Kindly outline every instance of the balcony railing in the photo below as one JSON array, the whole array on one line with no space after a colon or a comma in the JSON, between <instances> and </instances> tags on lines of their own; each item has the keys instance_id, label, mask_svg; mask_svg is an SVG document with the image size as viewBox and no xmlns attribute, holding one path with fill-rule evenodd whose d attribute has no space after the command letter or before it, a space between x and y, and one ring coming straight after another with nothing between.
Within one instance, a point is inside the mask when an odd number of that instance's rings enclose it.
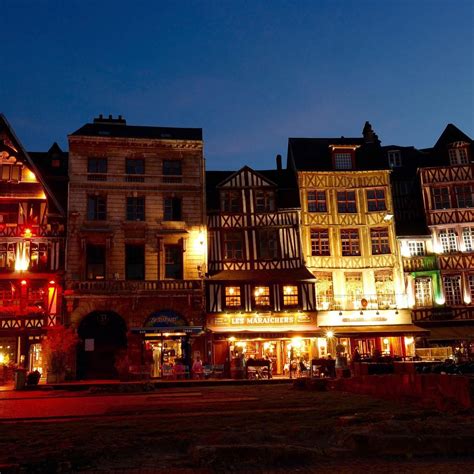
<instances>
[{"instance_id":1,"label":"balcony railing","mask_svg":"<svg viewBox=\"0 0 474 474\"><path fill-rule=\"evenodd\" d=\"M197 175L174 175L152 174L142 174L104 173L78 173L77 177L83 180L101 182L126 182L140 185L142 183L156 185L159 183L167 185L174 184L182 184L200 186L201 184L201 176Z\"/></svg>"},{"instance_id":2,"label":"balcony railing","mask_svg":"<svg viewBox=\"0 0 474 474\"><path fill-rule=\"evenodd\" d=\"M71 282L66 286L78 293L114 294L144 292L170 292L183 291L202 290L202 280L167 280L145 281L106 280L100 281L79 281Z\"/></svg>"},{"instance_id":3,"label":"balcony railing","mask_svg":"<svg viewBox=\"0 0 474 474\"><path fill-rule=\"evenodd\" d=\"M405 294L398 294L389 293L385 294L357 295L358 296L351 295L317 296L317 307L319 311L330 310L379 310L396 309L400 307L406 307L405 304L407 298Z\"/></svg>"},{"instance_id":4,"label":"balcony railing","mask_svg":"<svg viewBox=\"0 0 474 474\"><path fill-rule=\"evenodd\" d=\"M403 267L404 271L408 272L423 271L438 270L437 260L435 255L430 255L428 256L421 256L403 257Z\"/></svg>"}]
</instances>

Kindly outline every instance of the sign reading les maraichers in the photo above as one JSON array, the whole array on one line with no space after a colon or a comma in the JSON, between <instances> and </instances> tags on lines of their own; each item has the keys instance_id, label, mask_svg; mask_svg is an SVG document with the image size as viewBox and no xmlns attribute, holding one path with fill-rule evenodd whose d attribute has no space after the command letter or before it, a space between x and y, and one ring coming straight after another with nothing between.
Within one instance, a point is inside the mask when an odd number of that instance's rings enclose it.
<instances>
[{"instance_id":1,"label":"sign reading les maraichers","mask_svg":"<svg viewBox=\"0 0 474 474\"><path fill-rule=\"evenodd\" d=\"M305 314L295 314L273 315L228 315L216 316L214 319L214 326L246 326L250 327L255 326L288 326L305 324L309 324L313 323L311 317Z\"/></svg>"}]
</instances>

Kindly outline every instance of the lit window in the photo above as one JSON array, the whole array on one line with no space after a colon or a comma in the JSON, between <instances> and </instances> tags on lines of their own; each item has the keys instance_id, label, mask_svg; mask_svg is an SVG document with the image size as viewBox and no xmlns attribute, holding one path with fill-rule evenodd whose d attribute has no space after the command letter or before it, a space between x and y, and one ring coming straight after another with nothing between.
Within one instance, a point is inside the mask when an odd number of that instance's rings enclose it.
<instances>
[{"instance_id":1,"label":"lit window","mask_svg":"<svg viewBox=\"0 0 474 474\"><path fill-rule=\"evenodd\" d=\"M275 195L273 191L257 190L255 192L255 208L256 212L260 213L265 212L270 212L275 210Z\"/></svg>"},{"instance_id":2,"label":"lit window","mask_svg":"<svg viewBox=\"0 0 474 474\"><path fill-rule=\"evenodd\" d=\"M10 271L14 270L16 253L16 244L11 242L9 243L0 243L0 271Z\"/></svg>"},{"instance_id":3,"label":"lit window","mask_svg":"<svg viewBox=\"0 0 474 474\"><path fill-rule=\"evenodd\" d=\"M474 207L474 187L470 185L461 185L455 187L456 200L458 208L469 208Z\"/></svg>"},{"instance_id":4,"label":"lit window","mask_svg":"<svg viewBox=\"0 0 474 474\"><path fill-rule=\"evenodd\" d=\"M319 273L315 275L316 277L317 304L319 309L326 310L332 306L334 298L333 289L333 281L332 274Z\"/></svg>"},{"instance_id":5,"label":"lit window","mask_svg":"<svg viewBox=\"0 0 474 474\"><path fill-rule=\"evenodd\" d=\"M425 247L425 243L422 241L411 241L409 242L408 243L409 255L412 256L424 256L426 253Z\"/></svg>"},{"instance_id":6,"label":"lit window","mask_svg":"<svg viewBox=\"0 0 474 474\"><path fill-rule=\"evenodd\" d=\"M461 276L444 276L443 279L445 299L447 305L458 305L462 304L461 287Z\"/></svg>"},{"instance_id":7,"label":"lit window","mask_svg":"<svg viewBox=\"0 0 474 474\"><path fill-rule=\"evenodd\" d=\"M356 200L356 196L355 191L337 191L337 204L339 213L356 213L357 211Z\"/></svg>"},{"instance_id":8,"label":"lit window","mask_svg":"<svg viewBox=\"0 0 474 474\"><path fill-rule=\"evenodd\" d=\"M433 188L432 187L433 207L435 209L447 209L451 208L450 195L450 191L448 187L437 187Z\"/></svg>"},{"instance_id":9,"label":"lit window","mask_svg":"<svg viewBox=\"0 0 474 474\"><path fill-rule=\"evenodd\" d=\"M474 227L465 227L467 228L463 228L463 240L465 248L465 250L469 252L473 252L474 250Z\"/></svg>"},{"instance_id":10,"label":"lit window","mask_svg":"<svg viewBox=\"0 0 474 474\"><path fill-rule=\"evenodd\" d=\"M360 248L359 233L358 229L342 229L341 232L342 256L360 256Z\"/></svg>"},{"instance_id":11,"label":"lit window","mask_svg":"<svg viewBox=\"0 0 474 474\"><path fill-rule=\"evenodd\" d=\"M329 237L329 233L328 229L311 229L311 252L312 256L330 256Z\"/></svg>"},{"instance_id":12,"label":"lit window","mask_svg":"<svg viewBox=\"0 0 474 474\"><path fill-rule=\"evenodd\" d=\"M308 205L308 212L327 212L326 193L325 191L308 191L308 195L307 199Z\"/></svg>"},{"instance_id":13,"label":"lit window","mask_svg":"<svg viewBox=\"0 0 474 474\"><path fill-rule=\"evenodd\" d=\"M388 228L379 228L377 229L371 229L370 234L371 232L371 241L372 253L373 255L386 254L390 254L389 235Z\"/></svg>"},{"instance_id":14,"label":"lit window","mask_svg":"<svg viewBox=\"0 0 474 474\"><path fill-rule=\"evenodd\" d=\"M22 173L22 166L15 164L3 163L1 166L1 181L16 182L21 181Z\"/></svg>"},{"instance_id":15,"label":"lit window","mask_svg":"<svg viewBox=\"0 0 474 474\"><path fill-rule=\"evenodd\" d=\"M427 277L421 277L415 279L415 303L416 307L431 307L433 303L432 296L432 282L431 278Z\"/></svg>"},{"instance_id":16,"label":"lit window","mask_svg":"<svg viewBox=\"0 0 474 474\"><path fill-rule=\"evenodd\" d=\"M468 277L468 284L471 298L471 302L474 303L474 274L469 274Z\"/></svg>"},{"instance_id":17,"label":"lit window","mask_svg":"<svg viewBox=\"0 0 474 474\"><path fill-rule=\"evenodd\" d=\"M367 207L369 212L376 211L382 211L386 210L385 192L384 189L374 189L372 190L367 190L366 194L367 196Z\"/></svg>"},{"instance_id":18,"label":"lit window","mask_svg":"<svg viewBox=\"0 0 474 474\"><path fill-rule=\"evenodd\" d=\"M388 309L395 306L395 300L393 280L393 276L392 272L388 271L377 271L374 276L376 293L377 297L377 309Z\"/></svg>"},{"instance_id":19,"label":"lit window","mask_svg":"<svg viewBox=\"0 0 474 474\"><path fill-rule=\"evenodd\" d=\"M455 231L451 229L446 230L439 231L439 239L441 243L442 249L444 253L448 253L457 252L458 248L457 247L457 235Z\"/></svg>"},{"instance_id":20,"label":"lit window","mask_svg":"<svg viewBox=\"0 0 474 474\"><path fill-rule=\"evenodd\" d=\"M363 297L363 288L362 273L346 273L345 276L346 305L346 309L358 309L361 304L361 300Z\"/></svg>"},{"instance_id":21,"label":"lit window","mask_svg":"<svg viewBox=\"0 0 474 474\"><path fill-rule=\"evenodd\" d=\"M287 285L283 287L283 305L287 307L290 306L297 306L298 304L298 286Z\"/></svg>"},{"instance_id":22,"label":"lit window","mask_svg":"<svg viewBox=\"0 0 474 474\"><path fill-rule=\"evenodd\" d=\"M353 166L352 161L352 153L348 152L334 152L334 165L336 170L351 169L352 169Z\"/></svg>"},{"instance_id":23,"label":"lit window","mask_svg":"<svg viewBox=\"0 0 474 474\"><path fill-rule=\"evenodd\" d=\"M229 213L234 213L241 212L241 196L239 192L235 191L221 191L221 211Z\"/></svg>"},{"instance_id":24,"label":"lit window","mask_svg":"<svg viewBox=\"0 0 474 474\"><path fill-rule=\"evenodd\" d=\"M267 286L261 286L259 287L255 287L254 292L255 307L269 307L270 305L270 288Z\"/></svg>"},{"instance_id":25,"label":"lit window","mask_svg":"<svg viewBox=\"0 0 474 474\"><path fill-rule=\"evenodd\" d=\"M242 234L238 232L224 232L224 258L227 260L243 260L243 249Z\"/></svg>"},{"instance_id":26,"label":"lit window","mask_svg":"<svg viewBox=\"0 0 474 474\"><path fill-rule=\"evenodd\" d=\"M391 150L393 151L388 151L388 161L389 165L391 168L400 167L402 166L402 163L401 154L399 150Z\"/></svg>"},{"instance_id":27,"label":"lit window","mask_svg":"<svg viewBox=\"0 0 474 474\"><path fill-rule=\"evenodd\" d=\"M228 307L240 307L241 305L241 288L237 286L234 286L230 287L225 287L225 306Z\"/></svg>"}]
</instances>

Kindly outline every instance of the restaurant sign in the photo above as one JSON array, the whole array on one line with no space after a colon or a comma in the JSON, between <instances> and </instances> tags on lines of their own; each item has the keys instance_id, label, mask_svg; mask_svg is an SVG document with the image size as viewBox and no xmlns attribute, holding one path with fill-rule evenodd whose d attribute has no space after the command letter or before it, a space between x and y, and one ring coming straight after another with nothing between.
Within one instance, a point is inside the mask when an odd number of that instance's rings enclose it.
<instances>
[{"instance_id":1,"label":"restaurant sign","mask_svg":"<svg viewBox=\"0 0 474 474\"><path fill-rule=\"evenodd\" d=\"M159 328L174 327L187 326L187 323L183 317L178 313L174 311L168 310L162 310L164 311L153 312L148 318L145 323L145 327L152 327Z\"/></svg>"},{"instance_id":2,"label":"restaurant sign","mask_svg":"<svg viewBox=\"0 0 474 474\"><path fill-rule=\"evenodd\" d=\"M214 331L233 330L241 330L245 331L252 330L308 330L316 327L316 317L303 313L293 313L275 314L271 313L265 314L259 314L252 313L248 314L227 314L210 317L208 326Z\"/></svg>"}]
</instances>

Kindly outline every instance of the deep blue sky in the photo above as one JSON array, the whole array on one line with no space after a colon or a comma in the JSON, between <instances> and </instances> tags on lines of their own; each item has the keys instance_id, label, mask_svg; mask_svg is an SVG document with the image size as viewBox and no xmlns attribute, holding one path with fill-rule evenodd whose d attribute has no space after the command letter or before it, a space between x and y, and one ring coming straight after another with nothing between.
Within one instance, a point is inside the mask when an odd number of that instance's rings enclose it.
<instances>
[{"instance_id":1,"label":"deep blue sky","mask_svg":"<svg viewBox=\"0 0 474 474\"><path fill-rule=\"evenodd\" d=\"M285 155L289 136L360 136L365 120L369 120L384 144L432 146L448 122L454 123L470 136L474 136L474 4L473 0L429 1L320 1L168 1L92 1L0 0L2 51L0 58L0 107L28 150L46 150L54 140L67 147L67 135L100 113L124 114L129 124L195 127L203 127L208 169L228 169L242 166L273 167L276 153Z\"/></svg>"}]
</instances>

